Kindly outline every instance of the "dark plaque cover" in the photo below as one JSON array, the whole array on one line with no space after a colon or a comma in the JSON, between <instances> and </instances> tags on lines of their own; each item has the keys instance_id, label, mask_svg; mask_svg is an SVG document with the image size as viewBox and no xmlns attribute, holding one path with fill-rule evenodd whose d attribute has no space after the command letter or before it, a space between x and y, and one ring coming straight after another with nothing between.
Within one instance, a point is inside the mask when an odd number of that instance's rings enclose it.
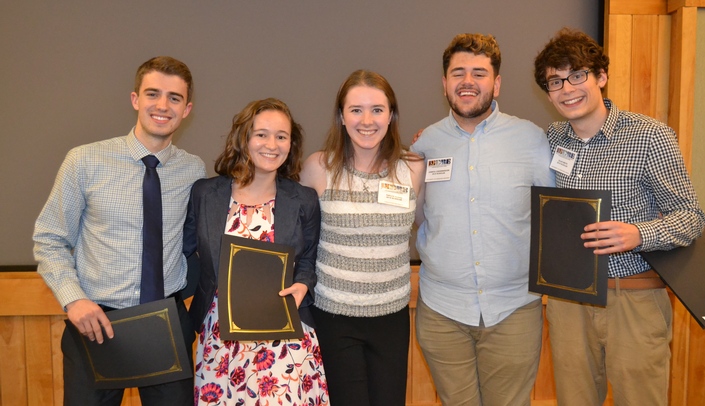
<instances>
[{"instance_id":1,"label":"dark plaque cover","mask_svg":"<svg viewBox=\"0 0 705 406\"><path fill-rule=\"evenodd\" d=\"M668 251L660 251L642 252L641 254L659 275L688 310L700 326L705 330L705 237L701 237L693 242L690 246L678 248Z\"/></svg>"},{"instance_id":2,"label":"dark plaque cover","mask_svg":"<svg viewBox=\"0 0 705 406\"><path fill-rule=\"evenodd\" d=\"M608 259L608 255L595 255L592 249L585 248L580 237L586 225L600 221L610 220L611 204L611 192L607 191L538 187L532 187L531 208L531 253L529 283L529 290L533 292L570 300L604 306L606 304Z\"/></svg>"},{"instance_id":3,"label":"dark plaque cover","mask_svg":"<svg viewBox=\"0 0 705 406\"><path fill-rule=\"evenodd\" d=\"M294 248L290 246L228 235L223 235L221 246L221 253L218 286L218 300L220 327L220 336L222 340L266 340L304 338L303 330L293 296L279 297L278 292L293 283Z\"/></svg>"},{"instance_id":4,"label":"dark plaque cover","mask_svg":"<svg viewBox=\"0 0 705 406\"><path fill-rule=\"evenodd\" d=\"M89 375L94 378L94 388L99 389L112 389L155 385L193 377L174 299L169 298L128 308L106 312L114 331L114 339L105 339L102 345L83 336L69 320L65 321L71 335L81 349L84 363Z\"/></svg>"}]
</instances>

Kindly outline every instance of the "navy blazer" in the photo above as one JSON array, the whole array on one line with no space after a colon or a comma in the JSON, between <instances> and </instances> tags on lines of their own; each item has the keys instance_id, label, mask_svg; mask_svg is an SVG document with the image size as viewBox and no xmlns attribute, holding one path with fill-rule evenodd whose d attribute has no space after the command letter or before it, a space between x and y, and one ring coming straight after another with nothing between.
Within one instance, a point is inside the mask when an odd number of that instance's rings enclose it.
<instances>
[{"instance_id":1,"label":"navy blazer","mask_svg":"<svg viewBox=\"0 0 705 406\"><path fill-rule=\"evenodd\" d=\"M231 194L231 177L217 176L212 178L198 180L192 188L184 230L184 254L188 257L196 251L200 265L200 274L194 296L189 311L194 330L198 333L214 298L217 286L221 241L227 219ZM318 196L314 190L289 179L277 177L277 187L274 210L275 243L293 246L295 250L295 259L293 281L305 284L309 289L299 308L300 319L310 326L314 326L309 306L313 304L314 287L316 283L315 269L317 249L320 232L320 210Z\"/></svg>"}]
</instances>

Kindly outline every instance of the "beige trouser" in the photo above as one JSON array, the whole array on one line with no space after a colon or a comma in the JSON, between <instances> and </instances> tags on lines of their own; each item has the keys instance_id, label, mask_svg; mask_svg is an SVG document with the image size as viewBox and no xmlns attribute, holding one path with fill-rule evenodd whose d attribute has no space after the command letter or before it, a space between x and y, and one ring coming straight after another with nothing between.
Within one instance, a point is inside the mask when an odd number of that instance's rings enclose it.
<instances>
[{"instance_id":1,"label":"beige trouser","mask_svg":"<svg viewBox=\"0 0 705 406\"><path fill-rule=\"evenodd\" d=\"M542 332L542 301L537 300L516 310L509 316L496 325L490 327L466 325L445 317L431 309L419 298L417 306L416 327L418 341L430 370L441 401L446 406L529 406L531 391L536 377L540 355Z\"/></svg>"},{"instance_id":2,"label":"beige trouser","mask_svg":"<svg viewBox=\"0 0 705 406\"><path fill-rule=\"evenodd\" d=\"M622 290L608 289L607 306L603 307L582 304L550 298L547 307L547 314L558 402L558 406L601 406L607 394L607 381L611 382L614 406L666 406L668 402L669 371L672 312L670 301L666 289Z\"/></svg>"}]
</instances>

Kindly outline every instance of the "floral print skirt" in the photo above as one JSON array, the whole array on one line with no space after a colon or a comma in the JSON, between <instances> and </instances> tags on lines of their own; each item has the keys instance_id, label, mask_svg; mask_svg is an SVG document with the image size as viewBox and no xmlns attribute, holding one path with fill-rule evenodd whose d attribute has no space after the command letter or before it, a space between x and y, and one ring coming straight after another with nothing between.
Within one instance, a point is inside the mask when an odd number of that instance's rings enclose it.
<instances>
[{"instance_id":1,"label":"floral print skirt","mask_svg":"<svg viewBox=\"0 0 705 406\"><path fill-rule=\"evenodd\" d=\"M309 405L329 405L327 385L317 337L314 329L303 323L304 339L261 341L220 341L218 323L217 294L206 317L199 338L196 357L194 401L196 405L245 406L290 405L294 406Z\"/></svg>"}]
</instances>

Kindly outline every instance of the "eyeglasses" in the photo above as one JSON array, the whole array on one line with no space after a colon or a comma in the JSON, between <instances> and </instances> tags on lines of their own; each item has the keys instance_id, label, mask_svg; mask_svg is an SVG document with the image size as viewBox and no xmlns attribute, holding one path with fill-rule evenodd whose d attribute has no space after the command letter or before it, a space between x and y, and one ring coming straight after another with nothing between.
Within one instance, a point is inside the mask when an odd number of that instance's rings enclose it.
<instances>
[{"instance_id":1,"label":"eyeglasses","mask_svg":"<svg viewBox=\"0 0 705 406\"><path fill-rule=\"evenodd\" d=\"M577 85L586 82L588 78L588 73L592 71L592 69L587 69L574 72L569 75L565 78L552 78L548 79L544 85L549 92L560 90L564 87L564 82L567 81L572 85Z\"/></svg>"}]
</instances>

